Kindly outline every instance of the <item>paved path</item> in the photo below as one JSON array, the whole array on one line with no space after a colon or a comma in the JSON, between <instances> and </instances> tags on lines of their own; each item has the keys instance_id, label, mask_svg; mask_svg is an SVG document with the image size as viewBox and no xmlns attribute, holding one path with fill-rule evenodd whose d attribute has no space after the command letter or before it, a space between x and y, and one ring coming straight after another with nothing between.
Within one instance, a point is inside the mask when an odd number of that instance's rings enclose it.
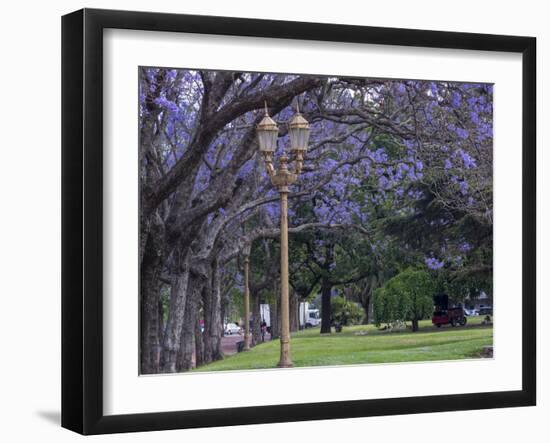
<instances>
[{"instance_id":1,"label":"paved path","mask_svg":"<svg viewBox=\"0 0 550 443\"><path fill-rule=\"evenodd\" d=\"M229 356L237 353L237 342L244 340L244 335L235 334L233 335L226 335L222 338L221 343L222 350L225 356ZM266 333L266 341L270 341L270 335Z\"/></svg>"},{"instance_id":2,"label":"paved path","mask_svg":"<svg viewBox=\"0 0 550 443\"><path fill-rule=\"evenodd\" d=\"M226 335L222 338L221 342L222 352L227 356L237 353L237 342L244 340L244 336L237 334L232 335Z\"/></svg>"}]
</instances>

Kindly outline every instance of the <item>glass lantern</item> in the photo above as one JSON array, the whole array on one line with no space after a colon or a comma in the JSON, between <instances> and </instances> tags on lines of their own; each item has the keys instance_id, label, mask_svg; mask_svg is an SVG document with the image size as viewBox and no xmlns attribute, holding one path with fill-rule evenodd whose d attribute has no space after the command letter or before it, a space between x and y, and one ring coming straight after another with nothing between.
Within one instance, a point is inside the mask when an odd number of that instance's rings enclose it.
<instances>
[{"instance_id":1,"label":"glass lantern","mask_svg":"<svg viewBox=\"0 0 550 443\"><path fill-rule=\"evenodd\" d=\"M276 149L279 130L277 125L273 119L272 120L268 113L267 106L266 104L265 111L265 116L257 126L257 131L260 151L266 153L273 153Z\"/></svg>"},{"instance_id":2,"label":"glass lantern","mask_svg":"<svg viewBox=\"0 0 550 443\"><path fill-rule=\"evenodd\" d=\"M292 151L298 151L305 152L307 149L310 131L309 124L307 120L303 117L298 110L292 119L289 125L289 134L291 146Z\"/></svg>"}]
</instances>

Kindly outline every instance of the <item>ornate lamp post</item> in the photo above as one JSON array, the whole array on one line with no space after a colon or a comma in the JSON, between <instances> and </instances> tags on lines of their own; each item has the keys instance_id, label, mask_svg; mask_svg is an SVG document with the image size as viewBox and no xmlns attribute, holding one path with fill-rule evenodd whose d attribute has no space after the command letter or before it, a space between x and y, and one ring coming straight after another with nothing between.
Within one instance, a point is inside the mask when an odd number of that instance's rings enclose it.
<instances>
[{"instance_id":1,"label":"ornate lamp post","mask_svg":"<svg viewBox=\"0 0 550 443\"><path fill-rule=\"evenodd\" d=\"M281 345L279 367L293 367L290 355L289 304L288 248L288 200L289 186L295 182L302 169L310 132L309 124L300 113L298 107L296 113L289 124L289 132L292 156L292 160L284 152L279 159L279 168L275 169L273 162L273 156L277 146L278 132L277 124L269 117L266 103L264 117L257 127L260 151L264 158L266 170L271 179L272 184L280 194L280 239L281 317ZM289 170L288 162L294 160L294 171Z\"/></svg>"}]
</instances>

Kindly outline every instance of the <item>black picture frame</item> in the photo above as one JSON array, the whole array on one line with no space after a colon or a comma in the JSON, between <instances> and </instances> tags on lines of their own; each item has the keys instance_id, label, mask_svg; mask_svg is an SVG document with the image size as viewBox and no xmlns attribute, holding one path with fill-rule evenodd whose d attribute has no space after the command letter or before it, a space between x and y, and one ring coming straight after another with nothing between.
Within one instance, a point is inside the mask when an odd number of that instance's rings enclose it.
<instances>
[{"instance_id":1,"label":"black picture frame","mask_svg":"<svg viewBox=\"0 0 550 443\"><path fill-rule=\"evenodd\" d=\"M62 426L82 434L95 434L326 419L526 406L536 405L536 80L536 38L524 37L386 28L158 13L83 9L64 16L62 20ZM103 412L102 272L103 260L103 165L103 112L103 30L108 28L293 39L434 48L445 48L522 53L522 172L523 194L522 272L522 390L513 391L378 399L166 412L106 416Z\"/></svg>"}]
</instances>

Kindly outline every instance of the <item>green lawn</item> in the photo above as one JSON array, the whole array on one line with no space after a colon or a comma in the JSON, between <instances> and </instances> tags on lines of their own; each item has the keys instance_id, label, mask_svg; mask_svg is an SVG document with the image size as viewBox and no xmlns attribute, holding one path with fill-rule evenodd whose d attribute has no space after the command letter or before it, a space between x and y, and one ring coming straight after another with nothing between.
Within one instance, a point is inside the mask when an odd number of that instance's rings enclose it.
<instances>
[{"instance_id":1,"label":"green lawn","mask_svg":"<svg viewBox=\"0 0 550 443\"><path fill-rule=\"evenodd\" d=\"M379 331L374 325L345 327L342 333L321 335L318 328L314 328L292 334L291 347L291 356L295 367L322 366L354 364L447 360L478 358L483 346L492 345L493 339L493 327L480 325L484 317L469 317L467 326L454 328L447 326L438 329L432 326L430 320L420 321L420 330L414 334L409 330L398 332ZM243 370L276 367L279 357L279 341L275 340L258 345L247 352L240 353L196 369L195 371Z\"/></svg>"}]
</instances>

